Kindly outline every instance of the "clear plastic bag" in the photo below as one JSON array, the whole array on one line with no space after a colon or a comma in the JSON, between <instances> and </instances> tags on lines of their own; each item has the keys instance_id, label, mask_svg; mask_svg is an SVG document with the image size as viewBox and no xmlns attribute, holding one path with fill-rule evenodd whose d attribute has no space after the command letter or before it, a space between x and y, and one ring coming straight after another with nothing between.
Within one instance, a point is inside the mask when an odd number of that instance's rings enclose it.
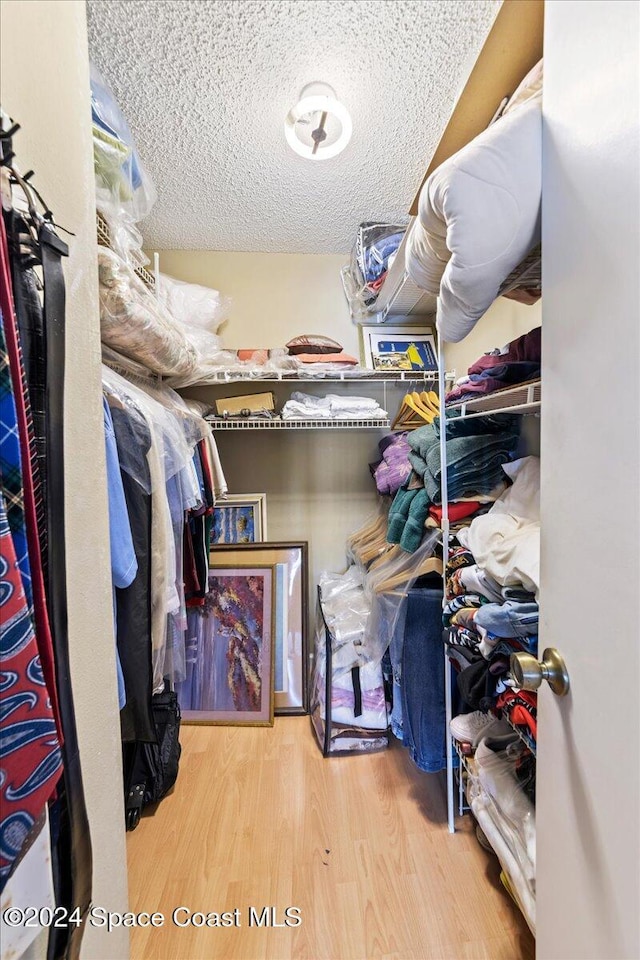
<instances>
[{"instance_id":1,"label":"clear plastic bag","mask_svg":"<svg viewBox=\"0 0 640 960\"><path fill-rule=\"evenodd\" d=\"M331 632L333 640L333 672L336 677L343 675L355 667L367 664L372 658L369 651L365 646L366 629L370 612L370 605L364 593L362 571L353 565L344 574L324 573L320 575L319 587L322 597L322 610L324 621Z\"/></svg>"},{"instance_id":2,"label":"clear plastic bag","mask_svg":"<svg viewBox=\"0 0 640 960\"><path fill-rule=\"evenodd\" d=\"M131 423L129 430L121 432L118 438L118 454L121 468L136 480L151 497L152 518L150 549L151 571L151 622L153 693L162 692L165 675L173 681L184 678L184 596L182 588L181 535L172 518L166 483L176 477L179 483L198 484L192 461L195 444L207 434L209 428L205 421L188 410L181 398L165 387L150 384L137 386L103 364L102 374L103 388L115 418L115 407L124 412ZM187 478L190 470L193 474L192 482Z\"/></svg>"},{"instance_id":3,"label":"clear plastic bag","mask_svg":"<svg viewBox=\"0 0 640 960\"><path fill-rule=\"evenodd\" d=\"M149 214L157 198L156 189L139 156L128 124L111 90L96 67L91 63L91 102L93 129L94 163L96 179L96 192L98 205L101 210L117 216L121 210L130 218L130 223L137 223Z\"/></svg>"},{"instance_id":4,"label":"clear plastic bag","mask_svg":"<svg viewBox=\"0 0 640 960\"><path fill-rule=\"evenodd\" d=\"M142 364L149 370L161 375L184 376L192 375L198 368L198 356L195 348L185 335L184 327L176 323L145 285L136 275L130 265L111 250L99 246L98 252L101 340L115 350Z\"/></svg>"},{"instance_id":5,"label":"clear plastic bag","mask_svg":"<svg viewBox=\"0 0 640 960\"><path fill-rule=\"evenodd\" d=\"M163 484L190 464L195 444L209 434L209 427L205 420L190 411L183 400L169 388L151 383L145 386L141 383L135 384L103 364L102 369L102 384L110 403L114 402L137 419L142 416L160 453L163 468L161 473L150 475L140 457L140 446L139 437L132 433L130 450L119 447L122 468L127 472L150 494L155 492L157 483Z\"/></svg>"},{"instance_id":6,"label":"clear plastic bag","mask_svg":"<svg viewBox=\"0 0 640 960\"><path fill-rule=\"evenodd\" d=\"M360 225L352 251L349 266L342 269L342 277L345 294L350 306L353 319L363 319L374 306L385 278L404 236L407 224L394 224L367 222Z\"/></svg>"},{"instance_id":7,"label":"clear plastic bag","mask_svg":"<svg viewBox=\"0 0 640 960\"><path fill-rule=\"evenodd\" d=\"M217 334L220 327L227 318L231 305L231 298L222 295L219 291L197 284L184 282L160 273L158 295L160 301L171 316L188 329L197 328L212 334Z\"/></svg>"},{"instance_id":8,"label":"clear plastic bag","mask_svg":"<svg viewBox=\"0 0 640 960\"><path fill-rule=\"evenodd\" d=\"M335 639L324 617L322 595L319 587L316 625L314 667L311 679L310 704L312 723L319 745L325 756L365 752L383 749L388 746L388 713L381 664L369 664L361 668L356 666L348 673L336 672L334 663Z\"/></svg>"},{"instance_id":9,"label":"clear plastic bag","mask_svg":"<svg viewBox=\"0 0 640 960\"><path fill-rule=\"evenodd\" d=\"M391 498L379 496L376 510L369 516L362 526L348 537L346 546L348 561L364 568L381 555L388 549L388 544L386 539L388 526L388 516Z\"/></svg>"},{"instance_id":10,"label":"clear plastic bag","mask_svg":"<svg viewBox=\"0 0 640 960\"><path fill-rule=\"evenodd\" d=\"M494 750L488 745L491 741L490 734L477 745L467 791L473 813L499 859L530 928L535 932L535 894L536 846L535 808L531 798L534 789L535 769L533 759L525 747L517 739L503 749Z\"/></svg>"},{"instance_id":11,"label":"clear plastic bag","mask_svg":"<svg viewBox=\"0 0 640 960\"><path fill-rule=\"evenodd\" d=\"M396 547L392 547L372 566L363 579L363 588L370 610L363 641L368 657L375 662L379 662L390 644L399 618L406 607L407 595L414 585L418 577L432 573L442 573L441 562L432 556L441 534L439 530L435 529L426 533L420 548L413 553L408 553Z\"/></svg>"}]
</instances>

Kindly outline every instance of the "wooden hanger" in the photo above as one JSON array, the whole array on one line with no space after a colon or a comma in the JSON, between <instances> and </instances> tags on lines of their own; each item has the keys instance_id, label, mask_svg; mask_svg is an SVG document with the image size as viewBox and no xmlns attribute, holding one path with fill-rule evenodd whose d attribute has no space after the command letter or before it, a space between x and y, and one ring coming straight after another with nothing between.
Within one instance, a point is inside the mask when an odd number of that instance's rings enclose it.
<instances>
[{"instance_id":1,"label":"wooden hanger","mask_svg":"<svg viewBox=\"0 0 640 960\"><path fill-rule=\"evenodd\" d=\"M409 568L386 579L374 585L373 589L375 593L385 593L390 592L399 586L419 577L432 573L443 574L443 565L441 559L434 557L428 557L420 563L417 568Z\"/></svg>"}]
</instances>

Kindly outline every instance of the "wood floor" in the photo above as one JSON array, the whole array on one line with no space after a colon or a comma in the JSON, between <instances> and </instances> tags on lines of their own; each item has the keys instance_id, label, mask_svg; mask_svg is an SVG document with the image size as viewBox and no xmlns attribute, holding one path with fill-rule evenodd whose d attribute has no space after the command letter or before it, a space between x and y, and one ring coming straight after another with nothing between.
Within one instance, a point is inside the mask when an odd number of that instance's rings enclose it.
<instances>
[{"instance_id":1,"label":"wood floor","mask_svg":"<svg viewBox=\"0 0 640 960\"><path fill-rule=\"evenodd\" d=\"M183 752L179 780L173 793L128 836L130 910L162 911L167 919L162 929L132 929L131 957L140 960L384 960L534 960L534 943L527 927L499 883L497 861L478 845L467 816L453 837L447 831L441 776L420 774L399 745L377 755L323 759L313 739L308 718L277 718L274 728L182 726ZM170 919L173 910L180 906L207 914L237 911L231 928L175 926ZM255 926L265 906L277 908L273 919L283 925L285 908L298 907L303 921L299 926ZM179 911L177 919L185 923L188 911Z\"/></svg>"}]
</instances>

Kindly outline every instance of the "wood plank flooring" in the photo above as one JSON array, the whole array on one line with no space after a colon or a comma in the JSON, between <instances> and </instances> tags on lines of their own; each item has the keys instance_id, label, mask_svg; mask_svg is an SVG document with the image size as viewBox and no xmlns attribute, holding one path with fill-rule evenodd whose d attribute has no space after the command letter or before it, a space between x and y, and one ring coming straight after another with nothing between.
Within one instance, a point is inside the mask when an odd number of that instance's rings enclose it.
<instances>
[{"instance_id":1,"label":"wood plank flooring","mask_svg":"<svg viewBox=\"0 0 640 960\"><path fill-rule=\"evenodd\" d=\"M379 960L534 960L534 942L523 920L500 885L497 861L478 845L467 816L454 836L447 832L444 793L440 776L421 774L398 745L380 754L324 759L314 743L308 717L277 718L274 728L182 726L182 764L176 789L128 837L130 910L161 911L167 917L163 928L132 929L131 954L133 960ZM175 926L170 915L179 905L204 914L238 910L236 927ZM273 919L283 925L285 908L298 907L303 921L299 926L255 926L265 906L277 908ZM181 910L177 920L186 921L188 913Z\"/></svg>"}]
</instances>

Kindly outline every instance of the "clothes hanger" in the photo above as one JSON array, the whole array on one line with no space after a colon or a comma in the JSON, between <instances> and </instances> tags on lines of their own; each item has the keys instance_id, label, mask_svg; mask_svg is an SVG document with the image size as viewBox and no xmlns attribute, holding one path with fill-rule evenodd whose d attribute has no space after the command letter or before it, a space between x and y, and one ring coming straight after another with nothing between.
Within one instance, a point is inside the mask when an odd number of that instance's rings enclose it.
<instances>
[{"instance_id":1,"label":"clothes hanger","mask_svg":"<svg viewBox=\"0 0 640 960\"><path fill-rule=\"evenodd\" d=\"M25 199L27 206L28 216L24 218L34 243L39 243L38 234L41 226L45 223L57 230L61 230L71 236L76 236L73 232L56 223L53 213L39 191L31 181L35 173L31 169L24 174L20 173L14 163L15 153L13 149L13 137L21 128L19 124L13 123L7 118L12 125L6 131L2 125L7 115L3 112L0 124L0 150L1 154L0 167L6 168L8 175L8 182L11 195L6 197L9 207L13 206L13 187L19 187ZM42 215L38 210L38 202L43 210Z\"/></svg>"},{"instance_id":2,"label":"clothes hanger","mask_svg":"<svg viewBox=\"0 0 640 960\"><path fill-rule=\"evenodd\" d=\"M427 574L434 573L442 575L443 571L443 565L441 559L434 557L429 557L424 559L418 567L407 569L384 580L374 585L373 589L375 593L385 593L390 592L399 586L411 580Z\"/></svg>"}]
</instances>

